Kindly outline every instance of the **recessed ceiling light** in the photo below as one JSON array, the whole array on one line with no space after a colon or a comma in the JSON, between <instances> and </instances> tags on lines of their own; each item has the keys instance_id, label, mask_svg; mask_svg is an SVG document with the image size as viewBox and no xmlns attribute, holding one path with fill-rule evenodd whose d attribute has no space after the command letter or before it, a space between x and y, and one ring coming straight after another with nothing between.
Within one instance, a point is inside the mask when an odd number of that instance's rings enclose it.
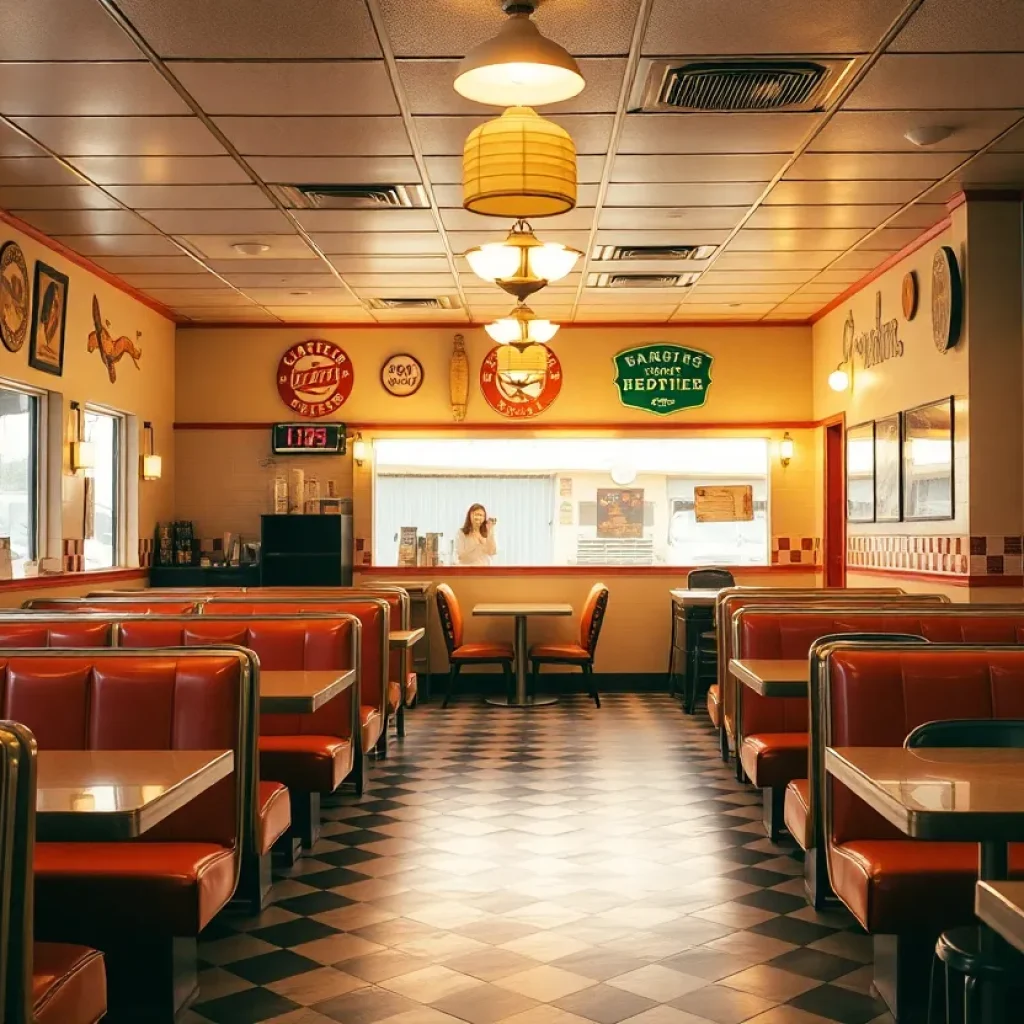
<instances>
[{"instance_id":1,"label":"recessed ceiling light","mask_svg":"<svg viewBox=\"0 0 1024 1024\"><path fill-rule=\"evenodd\" d=\"M934 125L932 126L924 126L912 129L906 132L904 136L911 144L924 148L935 145L949 138L957 130L947 126Z\"/></svg>"},{"instance_id":2,"label":"recessed ceiling light","mask_svg":"<svg viewBox=\"0 0 1024 1024\"><path fill-rule=\"evenodd\" d=\"M270 250L270 245L262 242L239 242L231 244L231 248L236 252L245 256L258 256Z\"/></svg>"},{"instance_id":3,"label":"recessed ceiling light","mask_svg":"<svg viewBox=\"0 0 1024 1024\"><path fill-rule=\"evenodd\" d=\"M292 296L307 296L312 294L311 290L293 290L288 293Z\"/></svg>"}]
</instances>

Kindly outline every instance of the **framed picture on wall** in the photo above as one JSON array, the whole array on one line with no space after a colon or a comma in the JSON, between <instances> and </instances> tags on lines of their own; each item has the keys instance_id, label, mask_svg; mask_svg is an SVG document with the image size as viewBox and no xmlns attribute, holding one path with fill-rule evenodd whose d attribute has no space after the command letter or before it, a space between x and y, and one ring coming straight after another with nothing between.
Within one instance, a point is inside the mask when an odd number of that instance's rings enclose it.
<instances>
[{"instance_id":1,"label":"framed picture on wall","mask_svg":"<svg viewBox=\"0 0 1024 1024\"><path fill-rule=\"evenodd\" d=\"M950 397L903 412L902 437L903 491L904 520L910 521L946 520L954 517L954 399Z\"/></svg>"},{"instance_id":2,"label":"framed picture on wall","mask_svg":"<svg viewBox=\"0 0 1024 1024\"><path fill-rule=\"evenodd\" d=\"M31 367L58 376L62 376L64 359L65 331L68 291L68 277L40 261L36 261L31 328L28 361Z\"/></svg>"},{"instance_id":3,"label":"framed picture on wall","mask_svg":"<svg viewBox=\"0 0 1024 1024\"><path fill-rule=\"evenodd\" d=\"M900 522L902 510L902 500L901 425L901 415L897 413L874 422L875 504L875 522Z\"/></svg>"},{"instance_id":4,"label":"framed picture on wall","mask_svg":"<svg viewBox=\"0 0 1024 1024\"><path fill-rule=\"evenodd\" d=\"M875 521L875 480L874 421L848 427L846 434L846 470L847 522L862 523Z\"/></svg>"}]
</instances>

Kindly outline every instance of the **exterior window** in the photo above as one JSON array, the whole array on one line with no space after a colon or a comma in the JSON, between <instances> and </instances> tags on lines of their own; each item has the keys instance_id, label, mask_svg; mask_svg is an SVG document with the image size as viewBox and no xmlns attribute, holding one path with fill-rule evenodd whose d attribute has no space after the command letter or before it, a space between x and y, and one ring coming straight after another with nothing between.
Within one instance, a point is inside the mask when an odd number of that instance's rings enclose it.
<instances>
[{"instance_id":1,"label":"exterior window","mask_svg":"<svg viewBox=\"0 0 1024 1024\"><path fill-rule=\"evenodd\" d=\"M85 440L93 445L94 466L88 472L86 515L85 568L90 571L118 566L121 552L119 522L122 480L121 467L121 449L123 433L123 421L120 416L88 409L85 412Z\"/></svg>"},{"instance_id":2,"label":"exterior window","mask_svg":"<svg viewBox=\"0 0 1024 1024\"><path fill-rule=\"evenodd\" d=\"M38 431L40 399L34 395L5 387L0 389L0 537L9 538L13 577L25 575L25 563L37 558L38 514ZM0 579L5 575L3 564L7 556L0 556Z\"/></svg>"}]
</instances>

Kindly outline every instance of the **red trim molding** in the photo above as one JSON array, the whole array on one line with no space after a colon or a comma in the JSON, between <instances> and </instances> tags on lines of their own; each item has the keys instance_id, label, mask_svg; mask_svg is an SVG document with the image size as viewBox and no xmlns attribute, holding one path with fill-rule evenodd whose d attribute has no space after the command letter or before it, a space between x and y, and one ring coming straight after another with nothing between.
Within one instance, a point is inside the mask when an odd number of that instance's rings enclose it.
<instances>
[{"instance_id":1,"label":"red trim molding","mask_svg":"<svg viewBox=\"0 0 1024 1024\"><path fill-rule=\"evenodd\" d=\"M940 583L947 586L958 587L993 588L993 587L1018 588L1024 586L1024 576L970 575L922 571L902 571L847 565L847 576L861 574L871 576L912 581Z\"/></svg>"},{"instance_id":2,"label":"red trim molding","mask_svg":"<svg viewBox=\"0 0 1024 1024\"><path fill-rule=\"evenodd\" d=\"M307 322L219 321L209 322L192 320L178 323L182 330L200 329L295 330L351 330L438 329L462 331L483 328L483 322L437 322L431 321L395 322L339 322L319 321ZM561 331L597 329L662 329L678 327L727 328L754 328L761 329L797 327L806 327L812 322L809 318L786 320L710 320L632 321L608 321L567 322L561 324Z\"/></svg>"},{"instance_id":3,"label":"red trim molding","mask_svg":"<svg viewBox=\"0 0 1024 1024\"><path fill-rule=\"evenodd\" d=\"M765 422L693 422L657 425L641 423L572 422L560 423L527 424L520 420L483 423L424 422L404 423L374 423L345 421L347 428L360 431L431 432L483 431L525 433L572 431L595 431L605 434L616 432L647 433L657 435L668 433L683 433L701 430L777 431L800 429L815 429L821 425L820 421L804 420ZM174 422L173 429L177 431L208 431L269 430L274 424L269 422Z\"/></svg>"},{"instance_id":4,"label":"red trim molding","mask_svg":"<svg viewBox=\"0 0 1024 1024\"><path fill-rule=\"evenodd\" d=\"M353 566L353 574L375 577L396 577L417 578L445 576L466 577L484 576L505 577L569 576L589 578L623 576L673 578L679 583L691 569L707 567L667 566L535 566L504 567L484 566L452 566L412 567L360 566ZM821 565L803 564L780 564L782 565L735 566L715 567L728 569L735 575L775 575L788 573L821 574Z\"/></svg>"},{"instance_id":5,"label":"red trim molding","mask_svg":"<svg viewBox=\"0 0 1024 1024\"><path fill-rule=\"evenodd\" d=\"M139 579L148 579L149 568L122 568L119 569L51 574L0 581L0 592L33 591L43 589L80 586L90 586L94 584Z\"/></svg>"}]
</instances>

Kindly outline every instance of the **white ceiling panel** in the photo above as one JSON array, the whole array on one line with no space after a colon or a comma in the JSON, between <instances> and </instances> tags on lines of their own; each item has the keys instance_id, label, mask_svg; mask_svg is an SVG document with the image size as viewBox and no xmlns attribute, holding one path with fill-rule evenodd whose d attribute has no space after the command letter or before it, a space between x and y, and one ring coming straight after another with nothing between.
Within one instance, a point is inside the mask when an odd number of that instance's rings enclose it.
<instances>
[{"instance_id":1,"label":"white ceiling panel","mask_svg":"<svg viewBox=\"0 0 1024 1024\"><path fill-rule=\"evenodd\" d=\"M266 253L260 256L246 258L243 262L257 269L266 259L279 260L307 260L320 262L319 258L297 234L269 234L235 233L226 235L204 234L206 233L181 236L183 241L201 255L212 260L239 260L239 255L231 246L238 242L256 242L266 244L270 247Z\"/></svg>"},{"instance_id":2,"label":"white ceiling panel","mask_svg":"<svg viewBox=\"0 0 1024 1024\"><path fill-rule=\"evenodd\" d=\"M96 256L93 261L106 270L120 276L135 274L185 274L194 273L201 267L196 261L185 255L175 255L173 256Z\"/></svg>"},{"instance_id":3,"label":"white ceiling panel","mask_svg":"<svg viewBox=\"0 0 1024 1024\"><path fill-rule=\"evenodd\" d=\"M303 227L312 232L381 232L428 232L436 228L433 212L428 209L361 209L357 210L298 210L293 212Z\"/></svg>"},{"instance_id":4,"label":"white ceiling panel","mask_svg":"<svg viewBox=\"0 0 1024 1024\"><path fill-rule=\"evenodd\" d=\"M110 235L89 233L85 235L56 235L55 239L74 251L87 256L169 256L178 255L182 252L173 242L161 235L156 234L142 235Z\"/></svg>"},{"instance_id":5,"label":"white ceiling panel","mask_svg":"<svg viewBox=\"0 0 1024 1024\"><path fill-rule=\"evenodd\" d=\"M309 275L333 277L329 267L309 250L304 248L305 258L292 259L268 257L241 257L232 252L233 258L220 259L216 258L207 261L210 268L233 282L236 277L250 276L255 277L296 275L303 278ZM279 282L272 281L266 286L271 286Z\"/></svg>"},{"instance_id":6,"label":"white ceiling panel","mask_svg":"<svg viewBox=\"0 0 1024 1024\"><path fill-rule=\"evenodd\" d=\"M1024 122L1021 122L1000 141L994 145L991 152L1024 152Z\"/></svg>"},{"instance_id":7,"label":"white ceiling panel","mask_svg":"<svg viewBox=\"0 0 1024 1024\"><path fill-rule=\"evenodd\" d=\"M99 209L23 210L11 209L13 213L48 235L65 234L87 234L110 235L153 234L156 230L131 212L120 210Z\"/></svg>"},{"instance_id":8,"label":"white ceiling panel","mask_svg":"<svg viewBox=\"0 0 1024 1024\"><path fill-rule=\"evenodd\" d=\"M412 0L381 0L386 31L396 55L400 57L460 57L476 45L496 34L506 18L498 4L482 3L478 0L432 0L428 5ZM560 0L539 5L535 19L540 31L576 55L627 54L640 0L603 0L599 11L595 11L591 0Z\"/></svg>"},{"instance_id":9,"label":"white ceiling panel","mask_svg":"<svg viewBox=\"0 0 1024 1024\"><path fill-rule=\"evenodd\" d=\"M3 9L3 30L0 34L0 61L73 61L140 60L141 53L95 0L6 0Z\"/></svg>"},{"instance_id":10,"label":"white ceiling panel","mask_svg":"<svg viewBox=\"0 0 1024 1024\"><path fill-rule=\"evenodd\" d=\"M461 183L444 185L433 184L433 191L434 197L438 206L448 208L462 208L463 190ZM581 207L594 207L597 199L598 188L597 184L582 184L577 187L577 205ZM537 220L538 224L543 222Z\"/></svg>"},{"instance_id":11,"label":"white ceiling panel","mask_svg":"<svg viewBox=\"0 0 1024 1024\"><path fill-rule=\"evenodd\" d=\"M629 114L625 117L618 149L619 154L709 154L778 153L785 150L791 151L818 120L818 116L810 113L787 113L768 116L761 114Z\"/></svg>"},{"instance_id":12,"label":"white ceiling panel","mask_svg":"<svg viewBox=\"0 0 1024 1024\"><path fill-rule=\"evenodd\" d=\"M225 184L250 182L249 178L236 161L229 157L188 157L142 156L132 157L102 156L70 158L69 162L89 178L101 185L120 184Z\"/></svg>"},{"instance_id":13,"label":"white ceiling panel","mask_svg":"<svg viewBox=\"0 0 1024 1024\"><path fill-rule=\"evenodd\" d=\"M271 202L257 185L108 185L107 191L125 204L135 209L170 210L209 210L264 209L272 207Z\"/></svg>"},{"instance_id":14,"label":"white ceiling panel","mask_svg":"<svg viewBox=\"0 0 1024 1024\"><path fill-rule=\"evenodd\" d=\"M736 284L706 283L703 277L693 287L692 291L718 298L735 295L742 297L757 296L764 296L766 300L770 298L782 299L789 295L797 286L793 284Z\"/></svg>"},{"instance_id":15,"label":"white ceiling panel","mask_svg":"<svg viewBox=\"0 0 1024 1024\"><path fill-rule=\"evenodd\" d=\"M724 206L701 206L681 209L662 208L654 209L604 208L600 216L599 225L602 229L618 230L667 228L674 224L681 230L732 229L747 211L747 206L732 207Z\"/></svg>"},{"instance_id":16,"label":"white ceiling panel","mask_svg":"<svg viewBox=\"0 0 1024 1024\"><path fill-rule=\"evenodd\" d=\"M946 217L946 211L944 206L940 204L927 204L923 203L913 205L904 209L888 226L893 227L911 227L916 228L920 231L931 227Z\"/></svg>"},{"instance_id":17,"label":"white ceiling panel","mask_svg":"<svg viewBox=\"0 0 1024 1024\"><path fill-rule=\"evenodd\" d=\"M204 272L194 273L182 273L120 274L121 279L132 287L148 291L153 290L183 290L189 292L220 284L214 275ZM192 262L192 268L198 269L198 264Z\"/></svg>"},{"instance_id":18,"label":"white ceiling panel","mask_svg":"<svg viewBox=\"0 0 1024 1024\"><path fill-rule=\"evenodd\" d=\"M672 230L641 230L637 229L609 230L603 230L598 231L595 245L663 245L667 246L680 244L681 238L679 227Z\"/></svg>"},{"instance_id":19,"label":"white ceiling panel","mask_svg":"<svg viewBox=\"0 0 1024 1024\"><path fill-rule=\"evenodd\" d=\"M202 323L235 322L242 323L265 322L279 322L278 318L271 313L254 305L238 307L174 307L175 315L188 317L191 321Z\"/></svg>"},{"instance_id":20,"label":"white ceiling panel","mask_svg":"<svg viewBox=\"0 0 1024 1024\"><path fill-rule=\"evenodd\" d=\"M1018 0L984 0L983 5L964 0L929 0L911 18L890 49L897 51L999 51L1024 50L1024 20Z\"/></svg>"},{"instance_id":21,"label":"white ceiling panel","mask_svg":"<svg viewBox=\"0 0 1024 1024\"><path fill-rule=\"evenodd\" d=\"M398 115L399 108L383 61L327 62L300 63L288 62L209 62L175 62L169 67L208 115L328 115Z\"/></svg>"},{"instance_id":22,"label":"white ceiling panel","mask_svg":"<svg viewBox=\"0 0 1024 1024\"><path fill-rule=\"evenodd\" d=\"M323 273L295 272L285 274L261 273L223 273L224 278L231 284L245 292L255 289L285 290L324 289L336 290L341 287L336 277L325 267ZM312 270L316 267L307 267L306 270Z\"/></svg>"},{"instance_id":23,"label":"white ceiling panel","mask_svg":"<svg viewBox=\"0 0 1024 1024\"><path fill-rule=\"evenodd\" d=\"M471 116L448 116L426 117L420 116L413 119L423 153L429 156L442 156L461 155L467 138L473 129L491 119L487 117ZM548 115L545 110L545 116L565 129L571 136L578 154L606 154L609 147L612 122L612 115Z\"/></svg>"},{"instance_id":24,"label":"white ceiling panel","mask_svg":"<svg viewBox=\"0 0 1024 1024\"><path fill-rule=\"evenodd\" d=\"M969 153L940 152L931 153L809 153L799 157L787 173L787 178L809 180L899 179L920 180L941 178L969 158Z\"/></svg>"},{"instance_id":25,"label":"white ceiling panel","mask_svg":"<svg viewBox=\"0 0 1024 1024\"><path fill-rule=\"evenodd\" d=\"M795 286L804 283L816 275L814 270L766 270L758 269L722 271L712 268L701 277L701 284L721 284L742 287L748 284L791 284Z\"/></svg>"},{"instance_id":26,"label":"white ceiling panel","mask_svg":"<svg viewBox=\"0 0 1024 1024\"><path fill-rule=\"evenodd\" d=\"M452 291L456 288L453 275L450 273L392 274L360 273L351 273L344 275L346 282L355 289L383 289L389 293L400 293L403 288L443 292Z\"/></svg>"},{"instance_id":27,"label":"white ceiling panel","mask_svg":"<svg viewBox=\"0 0 1024 1024\"><path fill-rule=\"evenodd\" d=\"M843 250L855 244L866 233L862 228L837 228L833 229L742 229L729 244L729 252L745 251L750 252L811 251Z\"/></svg>"},{"instance_id":28,"label":"white ceiling panel","mask_svg":"<svg viewBox=\"0 0 1024 1024\"><path fill-rule=\"evenodd\" d=\"M921 234L921 230L916 228L883 228L864 239L859 248L864 250L887 251L896 251L916 240Z\"/></svg>"},{"instance_id":29,"label":"white ceiling panel","mask_svg":"<svg viewBox=\"0 0 1024 1024\"><path fill-rule=\"evenodd\" d=\"M712 268L716 271L738 271L772 269L781 270L817 270L827 265L842 254L842 250L817 252L809 251L787 251L779 249L765 252L725 251L715 262Z\"/></svg>"},{"instance_id":30,"label":"white ceiling panel","mask_svg":"<svg viewBox=\"0 0 1024 1024\"><path fill-rule=\"evenodd\" d=\"M116 156L120 155L159 156L185 155L196 156L224 154L224 149L197 117L117 117L93 116L89 117L18 117L12 119L52 151L62 156Z\"/></svg>"},{"instance_id":31,"label":"white ceiling panel","mask_svg":"<svg viewBox=\"0 0 1024 1024\"><path fill-rule=\"evenodd\" d=\"M817 275L815 280L822 283L833 283L843 285L848 285L853 284L860 280L864 275L864 271L853 269L844 269L842 270L826 270Z\"/></svg>"},{"instance_id":32,"label":"white ceiling panel","mask_svg":"<svg viewBox=\"0 0 1024 1024\"><path fill-rule=\"evenodd\" d=\"M789 153L749 154L719 155L619 155L614 160L610 181L617 183L679 182L766 182L775 176L789 157Z\"/></svg>"},{"instance_id":33,"label":"white ceiling panel","mask_svg":"<svg viewBox=\"0 0 1024 1024\"><path fill-rule=\"evenodd\" d=\"M316 307L277 306L266 308L284 322L301 323L315 322L322 323L374 323L374 318L370 312L360 306L338 306Z\"/></svg>"},{"instance_id":34,"label":"white ceiling panel","mask_svg":"<svg viewBox=\"0 0 1024 1024\"><path fill-rule=\"evenodd\" d=\"M115 201L98 189L90 186L73 185L69 186L20 186L8 187L0 186L0 207L9 210L30 210L115 209L119 207Z\"/></svg>"},{"instance_id":35,"label":"white ceiling panel","mask_svg":"<svg viewBox=\"0 0 1024 1024\"><path fill-rule=\"evenodd\" d=\"M7 116L172 115L189 113L184 102L151 64L128 62L98 63L44 63L0 63L0 112Z\"/></svg>"},{"instance_id":36,"label":"white ceiling panel","mask_svg":"<svg viewBox=\"0 0 1024 1024\"><path fill-rule=\"evenodd\" d=\"M501 241L511 226L511 218L487 217L462 209L445 208L440 211L442 221L446 229L455 232L466 232L487 233L489 241ZM532 219L531 223L535 231L543 233L548 240L556 240L568 245L563 236L565 231L577 231L589 229L594 217L594 208L577 207L569 212L550 217ZM557 232L559 237L555 238Z\"/></svg>"},{"instance_id":37,"label":"white ceiling panel","mask_svg":"<svg viewBox=\"0 0 1024 1024\"><path fill-rule=\"evenodd\" d=\"M165 233L183 235L203 233L233 233L239 236L270 234L286 234L294 230L286 217L277 210L216 209L154 209L138 211L148 220Z\"/></svg>"},{"instance_id":38,"label":"white ceiling panel","mask_svg":"<svg viewBox=\"0 0 1024 1024\"><path fill-rule=\"evenodd\" d=\"M327 307L359 306L359 300L348 290L340 286L333 289L322 288L310 289L294 288L246 289L245 294L258 303L268 307L302 306Z\"/></svg>"},{"instance_id":39,"label":"white ceiling panel","mask_svg":"<svg viewBox=\"0 0 1024 1024\"><path fill-rule=\"evenodd\" d=\"M327 58L331 59L380 57L380 50L365 4L354 0L288 0L284 10L279 0L176 0L172 4L150 0L118 0L118 6L162 57L298 59Z\"/></svg>"},{"instance_id":40,"label":"white ceiling panel","mask_svg":"<svg viewBox=\"0 0 1024 1024\"><path fill-rule=\"evenodd\" d=\"M885 252L859 249L839 257L832 265L833 270L856 270L867 271L872 270L889 257ZM819 284L812 283L808 288L815 287L826 288L827 284L823 282Z\"/></svg>"},{"instance_id":41,"label":"white ceiling panel","mask_svg":"<svg viewBox=\"0 0 1024 1024\"><path fill-rule=\"evenodd\" d=\"M979 157L958 173L956 180L965 185L1005 185L1017 187L1024 185L1024 153L987 153Z\"/></svg>"},{"instance_id":42,"label":"white ceiling panel","mask_svg":"<svg viewBox=\"0 0 1024 1024\"><path fill-rule=\"evenodd\" d=\"M864 180L846 181L826 181L784 180L776 185L765 200L768 205L841 204L891 205L909 202L928 189L932 182L920 180L912 181L868 181Z\"/></svg>"},{"instance_id":43,"label":"white ceiling panel","mask_svg":"<svg viewBox=\"0 0 1024 1024\"><path fill-rule=\"evenodd\" d=\"M768 182L733 183L712 181L704 183L689 182L636 184L630 183L613 183L608 186L605 206L625 207L751 206L767 187Z\"/></svg>"},{"instance_id":44,"label":"white ceiling panel","mask_svg":"<svg viewBox=\"0 0 1024 1024\"><path fill-rule=\"evenodd\" d=\"M875 152L921 154L922 150L904 137L906 133L914 129L938 126L955 129L950 137L928 147L927 154L945 151L973 151L985 145L1015 121L1021 112L982 110L896 110L854 111L839 110L808 147L811 152L834 152L867 153Z\"/></svg>"},{"instance_id":45,"label":"white ceiling panel","mask_svg":"<svg viewBox=\"0 0 1024 1024\"><path fill-rule=\"evenodd\" d=\"M845 106L849 110L908 109L931 110L964 109L1005 109L1024 108L1024 53L902 54L883 55L852 93Z\"/></svg>"},{"instance_id":46,"label":"white ceiling panel","mask_svg":"<svg viewBox=\"0 0 1024 1024\"><path fill-rule=\"evenodd\" d=\"M770 302L763 303L749 302L726 302L709 304L697 301L695 296L694 299L689 300L679 309L679 315L699 316L706 313L729 313L734 312L741 315L764 314L775 308L776 303Z\"/></svg>"},{"instance_id":47,"label":"white ceiling panel","mask_svg":"<svg viewBox=\"0 0 1024 1024\"><path fill-rule=\"evenodd\" d=\"M662 55L699 54L844 54L870 51L903 6L903 0L858 0L854 3L836 3L831 0L772 0L771 4L751 3L747 0L655 0L643 45L643 53Z\"/></svg>"},{"instance_id":48,"label":"white ceiling panel","mask_svg":"<svg viewBox=\"0 0 1024 1024\"><path fill-rule=\"evenodd\" d=\"M350 184L383 183L415 184L422 180L413 157L404 156L326 157L250 156L246 160L264 182L285 184L310 183ZM461 159L460 166L458 182L461 183Z\"/></svg>"},{"instance_id":49,"label":"white ceiling panel","mask_svg":"<svg viewBox=\"0 0 1024 1024\"><path fill-rule=\"evenodd\" d=\"M427 273L450 273L450 266L447 258L440 256L397 257L393 256L353 255L351 256L332 256L330 262L341 274L356 273L408 274Z\"/></svg>"},{"instance_id":50,"label":"white ceiling panel","mask_svg":"<svg viewBox=\"0 0 1024 1024\"><path fill-rule=\"evenodd\" d=\"M746 227L783 229L798 228L873 228L900 209L898 205L869 206L763 206L757 209L746 223Z\"/></svg>"},{"instance_id":51,"label":"white ceiling panel","mask_svg":"<svg viewBox=\"0 0 1024 1024\"><path fill-rule=\"evenodd\" d=\"M319 156L405 156L410 154L411 148L400 117L218 117L215 121L224 134L242 155L291 156L311 154Z\"/></svg>"},{"instance_id":52,"label":"white ceiling panel","mask_svg":"<svg viewBox=\"0 0 1024 1024\"><path fill-rule=\"evenodd\" d=\"M385 232L339 233L312 231L311 236L324 253L330 255L377 255L381 256L436 255L445 253L444 242L440 234L433 232Z\"/></svg>"},{"instance_id":53,"label":"white ceiling panel","mask_svg":"<svg viewBox=\"0 0 1024 1024\"><path fill-rule=\"evenodd\" d=\"M0 158L16 157L35 158L44 156L45 152L13 126L4 122L0 122Z\"/></svg>"},{"instance_id":54,"label":"white ceiling panel","mask_svg":"<svg viewBox=\"0 0 1024 1024\"><path fill-rule=\"evenodd\" d=\"M222 308L241 307L252 305L252 301L239 293L225 286L199 289L148 289L148 295L174 308L187 307L199 309L206 306ZM217 280L211 277L212 283Z\"/></svg>"}]
</instances>

